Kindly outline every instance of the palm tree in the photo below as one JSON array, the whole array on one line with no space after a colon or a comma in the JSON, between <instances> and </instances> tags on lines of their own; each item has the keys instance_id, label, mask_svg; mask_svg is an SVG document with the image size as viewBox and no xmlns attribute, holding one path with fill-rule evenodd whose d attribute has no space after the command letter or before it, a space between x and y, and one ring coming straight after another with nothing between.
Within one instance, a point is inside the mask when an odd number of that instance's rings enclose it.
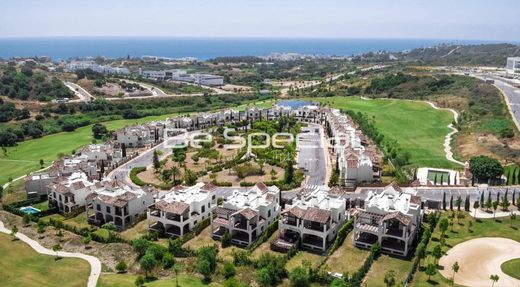
<instances>
[{"instance_id":1,"label":"palm tree","mask_svg":"<svg viewBox=\"0 0 520 287\"><path fill-rule=\"evenodd\" d=\"M455 277L455 273L458 273L460 266L459 267L458 262L455 262L452 266L453 273L452 278L452 287L454 282Z\"/></svg>"},{"instance_id":2,"label":"palm tree","mask_svg":"<svg viewBox=\"0 0 520 287\"><path fill-rule=\"evenodd\" d=\"M493 282L492 287L493 287L495 283L499 281L499 276L497 275L491 275L490 278L492 281Z\"/></svg>"},{"instance_id":3,"label":"palm tree","mask_svg":"<svg viewBox=\"0 0 520 287\"><path fill-rule=\"evenodd\" d=\"M175 177L180 175L180 169L176 166L175 165L171 168L172 178L173 176L173 181L175 184L176 179L177 178Z\"/></svg>"}]
</instances>

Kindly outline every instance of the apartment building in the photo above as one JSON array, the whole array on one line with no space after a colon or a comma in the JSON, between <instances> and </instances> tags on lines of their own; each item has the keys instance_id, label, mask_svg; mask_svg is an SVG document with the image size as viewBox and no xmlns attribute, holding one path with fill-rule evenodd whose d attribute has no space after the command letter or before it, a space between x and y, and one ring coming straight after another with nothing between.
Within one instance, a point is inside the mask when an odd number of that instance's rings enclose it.
<instances>
[{"instance_id":1,"label":"apartment building","mask_svg":"<svg viewBox=\"0 0 520 287\"><path fill-rule=\"evenodd\" d=\"M275 186L267 186L262 183L258 183L250 188L240 190L236 190L223 202L221 206L216 207L213 212L213 218L211 222L211 233L213 238L220 240L224 234L229 233L231 236L231 243L241 246L249 246L264 232L268 225L272 223L276 219L280 212L280 190Z\"/></svg>"},{"instance_id":2,"label":"apartment building","mask_svg":"<svg viewBox=\"0 0 520 287\"><path fill-rule=\"evenodd\" d=\"M271 245L274 250L285 251L296 245L302 248L322 252L333 242L339 229L346 220L346 204L345 200L336 195L330 194L328 186L319 186L311 190L303 189L296 199L291 203L287 204L279 220L280 237Z\"/></svg>"},{"instance_id":3,"label":"apartment building","mask_svg":"<svg viewBox=\"0 0 520 287\"><path fill-rule=\"evenodd\" d=\"M418 236L423 214L421 206L421 198L418 196L413 188L401 188L397 184L393 183L379 193L370 192L367 197L364 204L364 208L359 208L355 217L353 243L356 246L362 248L369 248L377 242L381 245L382 252L402 256L407 256L415 240Z\"/></svg>"},{"instance_id":4,"label":"apartment building","mask_svg":"<svg viewBox=\"0 0 520 287\"><path fill-rule=\"evenodd\" d=\"M95 187L93 182L88 179L85 173L81 172L75 172L67 177L59 177L53 180L48 186L48 203L51 208L56 207L60 213L64 214L72 212L80 207L85 206L86 198L90 193L92 193Z\"/></svg>"},{"instance_id":5,"label":"apartment building","mask_svg":"<svg viewBox=\"0 0 520 287\"><path fill-rule=\"evenodd\" d=\"M327 129L330 133L330 137L334 140L333 152L338 162L341 185L350 185L365 181L373 181L375 177L379 177L377 169L374 165L373 159L375 158L373 151L368 149L366 138L361 132L356 129L352 120L347 116L343 114L337 109L325 110L326 125Z\"/></svg>"},{"instance_id":6,"label":"apartment building","mask_svg":"<svg viewBox=\"0 0 520 287\"><path fill-rule=\"evenodd\" d=\"M143 125L126 127L117 131L115 134L115 141L120 144L124 144L125 146L130 148L143 147L146 145L153 144L159 141L163 138L163 134L165 125L162 123L157 122L154 122Z\"/></svg>"},{"instance_id":7,"label":"apartment building","mask_svg":"<svg viewBox=\"0 0 520 287\"><path fill-rule=\"evenodd\" d=\"M145 191L140 188L133 189L119 181L115 180L96 183L94 191L85 198L86 205L87 223L100 226L106 223L112 223L120 230L124 230L138 221L140 215L145 213L148 206L152 204L154 200L152 193Z\"/></svg>"},{"instance_id":8,"label":"apartment building","mask_svg":"<svg viewBox=\"0 0 520 287\"><path fill-rule=\"evenodd\" d=\"M96 64L94 61L90 61L89 60L85 61L72 61L66 64L66 69L70 71L82 70L89 69L99 73L114 74L129 74L129 70L126 68L114 67Z\"/></svg>"},{"instance_id":9,"label":"apartment building","mask_svg":"<svg viewBox=\"0 0 520 287\"><path fill-rule=\"evenodd\" d=\"M214 192L216 188L214 185L200 182L193 186L189 187L175 187L166 195L148 208L147 217L147 221L149 229L168 236L181 236L192 230L198 223L211 216L211 213L216 206L217 200Z\"/></svg>"},{"instance_id":10,"label":"apartment building","mask_svg":"<svg viewBox=\"0 0 520 287\"><path fill-rule=\"evenodd\" d=\"M220 86L224 85L224 78L223 76L204 74L193 74L194 83L199 85L210 86Z\"/></svg>"}]
</instances>

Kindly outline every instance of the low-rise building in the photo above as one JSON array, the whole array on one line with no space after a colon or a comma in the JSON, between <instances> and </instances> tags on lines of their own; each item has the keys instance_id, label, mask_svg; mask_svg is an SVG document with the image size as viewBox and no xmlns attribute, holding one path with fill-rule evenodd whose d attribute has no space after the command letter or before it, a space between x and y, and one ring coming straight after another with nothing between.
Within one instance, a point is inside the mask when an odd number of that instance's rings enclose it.
<instances>
[{"instance_id":1,"label":"low-rise building","mask_svg":"<svg viewBox=\"0 0 520 287\"><path fill-rule=\"evenodd\" d=\"M25 189L28 198L47 196L48 192L48 185L57 177L47 172L41 172L37 173L33 173L29 175L24 178L25 184Z\"/></svg>"},{"instance_id":2,"label":"low-rise building","mask_svg":"<svg viewBox=\"0 0 520 287\"><path fill-rule=\"evenodd\" d=\"M225 199L221 206L216 207L213 212L214 216L211 222L211 233L213 238L220 240L224 234L229 233L231 237L231 243L242 246L250 246L253 242L257 240L270 224L276 219L280 212L280 190L275 186L268 187L262 183L258 183L254 186L247 189L233 191L232 195Z\"/></svg>"},{"instance_id":3,"label":"low-rise building","mask_svg":"<svg viewBox=\"0 0 520 287\"><path fill-rule=\"evenodd\" d=\"M193 74L194 82L195 84L209 86L220 86L224 84L224 78L223 76L204 74Z\"/></svg>"},{"instance_id":4,"label":"low-rise building","mask_svg":"<svg viewBox=\"0 0 520 287\"><path fill-rule=\"evenodd\" d=\"M406 257L419 233L423 212L421 205L421 198L418 196L413 188L401 188L397 184L393 183L379 193L370 192L367 197L364 204L364 208L360 208L355 216L353 242L354 245L361 248L371 248L375 243L379 243L383 252Z\"/></svg>"},{"instance_id":5,"label":"low-rise building","mask_svg":"<svg viewBox=\"0 0 520 287\"><path fill-rule=\"evenodd\" d=\"M509 73L520 73L520 57L508 57L507 59L506 68Z\"/></svg>"},{"instance_id":6,"label":"low-rise building","mask_svg":"<svg viewBox=\"0 0 520 287\"><path fill-rule=\"evenodd\" d=\"M100 182L95 185L95 191L89 194L85 199L86 205L86 213L88 223L100 226L106 223L113 223L119 230L123 230L131 226L138 221L140 215L144 214L148 206L152 204L154 200L152 193L143 190L139 188L132 189L131 187L126 185L121 182L116 180L112 181Z\"/></svg>"},{"instance_id":7,"label":"low-rise building","mask_svg":"<svg viewBox=\"0 0 520 287\"><path fill-rule=\"evenodd\" d=\"M291 204L287 204L279 222L280 237L272 244L272 248L282 251L290 249L293 245L298 245L303 248L323 252L334 240L340 227L342 226L346 219L346 204L345 200L335 195L329 194L329 188L326 186L319 186L312 190L302 190L301 194Z\"/></svg>"},{"instance_id":8,"label":"low-rise building","mask_svg":"<svg viewBox=\"0 0 520 287\"><path fill-rule=\"evenodd\" d=\"M216 196L214 192L216 188L213 184L198 183L190 187L175 187L166 195L148 208L147 219L149 229L168 236L181 236L192 230L197 224L211 216L211 212L216 206Z\"/></svg>"},{"instance_id":9,"label":"low-rise building","mask_svg":"<svg viewBox=\"0 0 520 287\"><path fill-rule=\"evenodd\" d=\"M163 138L164 124L157 122L153 122L145 125L142 125L126 127L117 131L115 134L115 141L120 144L124 144L125 146L130 148L143 147L146 145L153 144L159 141Z\"/></svg>"},{"instance_id":10,"label":"low-rise building","mask_svg":"<svg viewBox=\"0 0 520 287\"><path fill-rule=\"evenodd\" d=\"M86 198L89 194L93 192L95 183L88 179L85 173L81 172L76 172L67 177L59 177L49 184L48 193L48 199L49 207L53 208L56 207L60 213L64 214L73 212L80 207L85 206Z\"/></svg>"}]
</instances>

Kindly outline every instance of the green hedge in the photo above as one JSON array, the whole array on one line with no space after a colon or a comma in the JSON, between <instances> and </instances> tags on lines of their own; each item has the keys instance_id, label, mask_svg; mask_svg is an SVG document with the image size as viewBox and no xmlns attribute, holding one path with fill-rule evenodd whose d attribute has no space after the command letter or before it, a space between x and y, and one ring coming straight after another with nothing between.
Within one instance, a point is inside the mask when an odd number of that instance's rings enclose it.
<instances>
[{"instance_id":1,"label":"green hedge","mask_svg":"<svg viewBox=\"0 0 520 287\"><path fill-rule=\"evenodd\" d=\"M260 238L255 241L248 249L248 250L252 252L262 244L268 240L272 235L272 234L278 230L278 221L276 218L267 228L262 234Z\"/></svg>"},{"instance_id":2,"label":"green hedge","mask_svg":"<svg viewBox=\"0 0 520 287\"><path fill-rule=\"evenodd\" d=\"M339 230L335 240L333 244L330 248L327 253L327 257L329 256L341 246L349 233L352 230L354 222L354 219L352 218L343 225Z\"/></svg>"}]
</instances>

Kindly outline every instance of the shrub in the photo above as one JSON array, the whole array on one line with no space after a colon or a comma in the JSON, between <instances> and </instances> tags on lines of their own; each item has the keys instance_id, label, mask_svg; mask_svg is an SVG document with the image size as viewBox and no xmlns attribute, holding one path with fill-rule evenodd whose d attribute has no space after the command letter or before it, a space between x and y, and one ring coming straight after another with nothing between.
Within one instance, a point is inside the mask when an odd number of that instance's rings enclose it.
<instances>
[{"instance_id":1,"label":"shrub","mask_svg":"<svg viewBox=\"0 0 520 287\"><path fill-rule=\"evenodd\" d=\"M223 270L223 274L226 279L230 278L231 277L235 276L236 272L236 270L234 264L231 262L226 262L224 265Z\"/></svg>"},{"instance_id":2,"label":"shrub","mask_svg":"<svg viewBox=\"0 0 520 287\"><path fill-rule=\"evenodd\" d=\"M162 264L164 269L168 269L172 267L176 262L174 257L173 256L170 252L165 252L162 259Z\"/></svg>"},{"instance_id":3,"label":"shrub","mask_svg":"<svg viewBox=\"0 0 520 287\"><path fill-rule=\"evenodd\" d=\"M221 243L222 248L225 248L231 245L231 236L229 232L227 232L222 236Z\"/></svg>"},{"instance_id":4,"label":"shrub","mask_svg":"<svg viewBox=\"0 0 520 287\"><path fill-rule=\"evenodd\" d=\"M126 261L119 261L115 267L116 269L119 273L123 273L126 272L127 268L128 268L126 263L124 262Z\"/></svg>"}]
</instances>

